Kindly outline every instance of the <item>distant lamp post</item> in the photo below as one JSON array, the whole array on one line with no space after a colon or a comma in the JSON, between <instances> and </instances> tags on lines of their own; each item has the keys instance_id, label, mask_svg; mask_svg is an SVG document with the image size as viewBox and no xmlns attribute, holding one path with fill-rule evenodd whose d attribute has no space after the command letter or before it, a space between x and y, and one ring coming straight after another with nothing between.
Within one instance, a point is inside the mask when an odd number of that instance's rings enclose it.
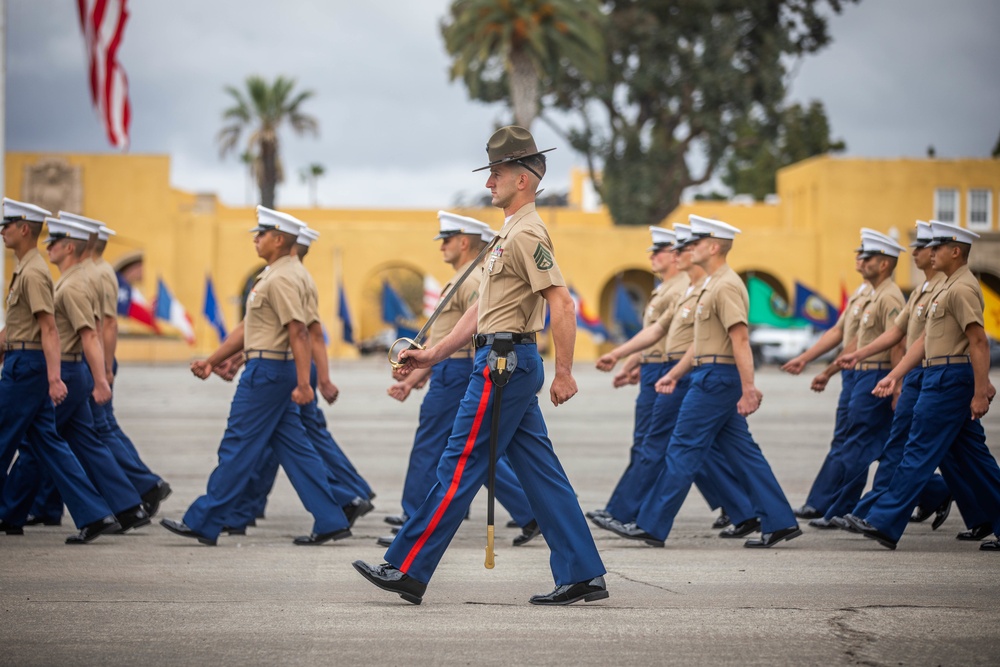
<instances>
[{"instance_id":1,"label":"distant lamp post","mask_svg":"<svg viewBox=\"0 0 1000 667\"><path fill-rule=\"evenodd\" d=\"M302 182L308 184L310 197L310 204L312 208L318 207L317 194L317 183L319 178L325 174L325 167L318 163L313 163L300 170L300 178Z\"/></svg>"}]
</instances>

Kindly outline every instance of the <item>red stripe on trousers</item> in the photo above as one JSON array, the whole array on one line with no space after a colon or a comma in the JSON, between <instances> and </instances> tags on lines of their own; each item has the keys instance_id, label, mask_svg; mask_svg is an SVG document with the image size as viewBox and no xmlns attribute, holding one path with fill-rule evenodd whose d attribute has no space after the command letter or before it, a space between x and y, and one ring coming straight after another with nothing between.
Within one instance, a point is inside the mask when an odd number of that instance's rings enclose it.
<instances>
[{"instance_id":1,"label":"red stripe on trousers","mask_svg":"<svg viewBox=\"0 0 1000 667\"><path fill-rule=\"evenodd\" d=\"M489 368L485 367L483 373L485 380L485 385L470 432L452 478L449 488L428 525L410 551L399 570L405 574L424 545L433 533L450 504L459 486L465 466L475 444L488 404L492 386L489 375Z\"/></svg>"}]
</instances>

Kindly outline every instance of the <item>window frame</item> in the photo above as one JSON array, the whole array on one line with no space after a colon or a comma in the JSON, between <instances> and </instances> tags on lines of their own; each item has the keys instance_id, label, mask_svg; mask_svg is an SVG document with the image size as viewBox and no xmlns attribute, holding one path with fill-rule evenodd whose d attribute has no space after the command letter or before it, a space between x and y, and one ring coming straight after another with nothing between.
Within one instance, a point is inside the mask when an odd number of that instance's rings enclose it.
<instances>
[{"instance_id":1,"label":"window frame","mask_svg":"<svg viewBox=\"0 0 1000 667\"><path fill-rule=\"evenodd\" d=\"M992 231L993 225L992 215L993 197L993 192L988 188L970 188L967 193L967 211L966 228L973 231ZM986 199L985 206L985 221L981 222L973 222L972 218L973 210L973 197L974 193L980 193L985 194Z\"/></svg>"},{"instance_id":2,"label":"window frame","mask_svg":"<svg viewBox=\"0 0 1000 667\"><path fill-rule=\"evenodd\" d=\"M934 195L934 200L933 219L944 223L960 225L962 219L960 213L960 189L952 187L941 187L935 188ZM954 194L954 217L950 220L945 220L940 217L941 205L941 194L944 192L949 192Z\"/></svg>"}]
</instances>

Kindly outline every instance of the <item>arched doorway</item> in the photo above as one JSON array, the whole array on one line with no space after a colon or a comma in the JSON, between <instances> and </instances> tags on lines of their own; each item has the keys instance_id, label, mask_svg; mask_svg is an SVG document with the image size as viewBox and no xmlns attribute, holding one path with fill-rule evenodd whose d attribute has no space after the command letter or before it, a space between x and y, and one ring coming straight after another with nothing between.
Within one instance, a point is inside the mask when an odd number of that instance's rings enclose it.
<instances>
[{"instance_id":1,"label":"arched doorway","mask_svg":"<svg viewBox=\"0 0 1000 667\"><path fill-rule=\"evenodd\" d=\"M370 274L363 286L361 310L361 325L359 349L363 354L386 351L398 335L396 327L385 321L386 314L391 317L391 313L385 313L384 292L387 286L409 312L410 317L406 321L407 326L417 329L425 320L423 313L424 285L424 274L414 267L403 264L389 264Z\"/></svg>"},{"instance_id":2,"label":"arched doorway","mask_svg":"<svg viewBox=\"0 0 1000 667\"><path fill-rule=\"evenodd\" d=\"M628 339L641 329L643 315L654 287L654 276L648 269L624 269L605 284L601 291L599 312L601 319L612 338L612 342L619 343Z\"/></svg>"},{"instance_id":3,"label":"arched doorway","mask_svg":"<svg viewBox=\"0 0 1000 667\"><path fill-rule=\"evenodd\" d=\"M768 326L783 328L802 325L792 321L794 314L794 306L785 287L779 279L769 272L755 269L749 269L737 273L747 288L750 302L749 325Z\"/></svg>"}]
</instances>

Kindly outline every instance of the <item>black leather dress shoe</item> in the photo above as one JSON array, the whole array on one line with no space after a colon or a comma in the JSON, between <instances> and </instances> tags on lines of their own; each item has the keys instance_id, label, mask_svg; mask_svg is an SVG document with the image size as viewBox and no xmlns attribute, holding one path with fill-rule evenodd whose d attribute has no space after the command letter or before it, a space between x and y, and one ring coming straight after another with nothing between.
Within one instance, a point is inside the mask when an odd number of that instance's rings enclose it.
<instances>
[{"instance_id":1,"label":"black leather dress shoe","mask_svg":"<svg viewBox=\"0 0 1000 667\"><path fill-rule=\"evenodd\" d=\"M1000 540L991 540L980 543L979 550L986 551L1000 552Z\"/></svg>"},{"instance_id":2,"label":"black leather dress shoe","mask_svg":"<svg viewBox=\"0 0 1000 667\"><path fill-rule=\"evenodd\" d=\"M537 605L568 605L579 601L590 602L608 598L609 596L603 576L599 576L589 581L568 585L559 586L549 594L532 596L528 602Z\"/></svg>"},{"instance_id":3,"label":"black leather dress shoe","mask_svg":"<svg viewBox=\"0 0 1000 667\"><path fill-rule=\"evenodd\" d=\"M160 525L175 534L189 538L196 539L201 543L210 546L214 546L218 543L216 539L207 537L195 531L182 522L180 522L167 518L160 520Z\"/></svg>"},{"instance_id":4,"label":"black leather dress shoe","mask_svg":"<svg viewBox=\"0 0 1000 667\"><path fill-rule=\"evenodd\" d=\"M829 524L834 527L853 533L861 533L858 529L844 517L833 517L829 520Z\"/></svg>"},{"instance_id":5,"label":"black leather dress shoe","mask_svg":"<svg viewBox=\"0 0 1000 667\"><path fill-rule=\"evenodd\" d=\"M246 526L239 527L223 526L221 531L231 536L236 535L247 535Z\"/></svg>"},{"instance_id":6,"label":"black leather dress shoe","mask_svg":"<svg viewBox=\"0 0 1000 667\"><path fill-rule=\"evenodd\" d=\"M864 534L865 531L874 528L866 520L851 513L848 513L841 519L849 526L844 529L857 534Z\"/></svg>"},{"instance_id":7,"label":"black leather dress shoe","mask_svg":"<svg viewBox=\"0 0 1000 667\"><path fill-rule=\"evenodd\" d=\"M803 519L818 519L823 517L824 513L813 507L807 504L805 504L800 507L793 510L793 514L798 518Z\"/></svg>"},{"instance_id":8,"label":"black leather dress shoe","mask_svg":"<svg viewBox=\"0 0 1000 667\"><path fill-rule=\"evenodd\" d=\"M8 535L23 535L24 533L23 526L13 525L9 523L4 520L0 520L0 531Z\"/></svg>"},{"instance_id":9,"label":"black leather dress shoe","mask_svg":"<svg viewBox=\"0 0 1000 667\"><path fill-rule=\"evenodd\" d=\"M521 526L516 520L512 519L505 524L507 528L520 528Z\"/></svg>"},{"instance_id":10,"label":"black leather dress shoe","mask_svg":"<svg viewBox=\"0 0 1000 667\"><path fill-rule=\"evenodd\" d=\"M172 492L170 485L161 478L153 488L144 493L141 497L147 513L150 518L156 515L160 505Z\"/></svg>"},{"instance_id":11,"label":"black leather dress shoe","mask_svg":"<svg viewBox=\"0 0 1000 667\"><path fill-rule=\"evenodd\" d=\"M521 528L522 533L513 539L512 545L516 547L521 546L529 542L542 533L536 521L534 519Z\"/></svg>"},{"instance_id":12,"label":"black leather dress shoe","mask_svg":"<svg viewBox=\"0 0 1000 667\"><path fill-rule=\"evenodd\" d=\"M865 522L867 527L862 529L862 535L867 538L875 540L882 546L891 550L896 550L897 542L885 533L869 523Z\"/></svg>"},{"instance_id":13,"label":"black leather dress shoe","mask_svg":"<svg viewBox=\"0 0 1000 667\"><path fill-rule=\"evenodd\" d=\"M763 533L759 539L752 539L748 540L744 543L744 547L749 548L769 548L782 541L790 540L802 535L802 532L797 525L769 533Z\"/></svg>"},{"instance_id":14,"label":"black leather dress shoe","mask_svg":"<svg viewBox=\"0 0 1000 667\"><path fill-rule=\"evenodd\" d=\"M62 517L39 517L29 514L26 518L24 525L27 526L41 525L48 526L61 526L62 522Z\"/></svg>"},{"instance_id":15,"label":"black leather dress shoe","mask_svg":"<svg viewBox=\"0 0 1000 667\"><path fill-rule=\"evenodd\" d=\"M937 530L947 519L950 513L952 505L952 499L950 496L942 505L935 509L935 517L931 526L933 530Z\"/></svg>"},{"instance_id":16,"label":"black leather dress shoe","mask_svg":"<svg viewBox=\"0 0 1000 667\"><path fill-rule=\"evenodd\" d=\"M78 534L68 537L65 541L66 544L84 544L93 540L99 536L106 533L113 533L119 531L121 527L114 515L109 515L103 518L86 525L82 528Z\"/></svg>"},{"instance_id":17,"label":"black leather dress shoe","mask_svg":"<svg viewBox=\"0 0 1000 667\"><path fill-rule=\"evenodd\" d=\"M585 515L587 518L592 520L596 518L604 518L606 519L613 518L610 512L605 509L599 509L586 512Z\"/></svg>"},{"instance_id":18,"label":"black leather dress shoe","mask_svg":"<svg viewBox=\"0 0 1000 667\"><path fill-rule=\"evenodd\" d=\"M731 519L723 508L720 512L719 516L715 520L712 525L712 529L722 529L727 527L732 523Z\"/></svg>"},{"instance_id":19,"label":"black leather dress shoe","mask_svg":"<svg viewBox=\"0 0 1000 667\"><path fill-rule=\"evenodd\" d=\"M368 500L357 496L351 503L342 508L351 528L357 519L365 515L374 509L374 505Z\"/></svg>"},{"instance_id":20,"label":"black leather dress shoe","mask_svg":"<svg viewBox=\"0 0 1000 667\"><path fill-rule=\"evenodd\" d=\"M385 563L376 566L370 565L360 560L352 562L353 567L366 579L381 589L398 594L402 599L418 606L422 601L422 597L426 590L426 584L422 583L403 573L392 565Z\"/></svg>"},{"instance_id":21,"label":"black leather dress shoe","mask_svg":"<svg viewBox=\"0 0 1000 667\"><path fill-rule=\"evenodd\" d=\"M384 518L384 522L392 526L400 526L404 524L408 518L408 516L404 514L397 515L389 515Z\"/></svg>"},{"instance_id":22,"label":"black leather dress shoe","mask_svg":"<svg viewBox=\"0 0 1000 667\"><path fill-rule=\"evenodd\" d=\"M968 530L960 532L956 535L956 539L964 541L979 541L992 534L992 527L990 523L982 523Z\"/></svg>"},{"instance_id":23,"label":"black leather dress shoe","mask_svg":"<svg viewBox=\"0 0 1000 667\"><path fill-rule=\"evenodd\" d=\"M151 524L151 518L142 505L139 505L114 515L121 527L118 532L119 534Z\"/></svg>"},{"instance_id":24,"label":"black leather dress shoe","mask_svg":"<svg viewBox=\"0 0 1000 667\"><path fill-rule=\"evenodd\" d=\"M661 547L665 547L665 542L648 533L640 528L634 523L629 523L623 524L619 521L612 519L607 521L605 527L620 536L629 539L643 541L650 546Z\"/></svg>"},{"instance_id":25,"label":"black leather dress shoe","mask_svg":"<svg viewBox=\"0 0 1000 667\"><path fill-rule=\"evenodd\" d=\"M390 532L394 535L398 534L401 530L401 526L393 526L390 528Z\"/></svg>"},{"instance_id":26,"label":"black leather dress shoe","mask_svg":"<svg viewBox=\"0 0 1000 667\"><path fill-rule=\"evenodd\" d=\"M334 541L346 538L351 536L351 532L350 528L345 528L339 530L320 534L312 533L308 536L302 536L296 537L293 541L294 544L302 546L315 546L323 544L329 541Z\"/></svg>"},{"instance_id":27,"label":"black leather dress shoe","mask_svg":"<svg viewBox=\"0 0 1000 667\"><path fill-rule=\"evenodd\" d=\"M377 544L384 547L388 548L392 543L394 539L395 535L390 535L388 536L381 536L377 538Z\"/></svg>"},{"instance_id":28,"label":"black leather dress shoe","mask_svg":"<svg viewBox=\"0 0 1000 667\"><path fill-rule=\"evenodd\" d=\"M836 529L840 527L836 525L822 517L808 520L808 525L815 528L822 529Z\"/></svg>"},{"instance_id":29,"label":"black leather dress shoe","mask_svg":"<svg viewBox=\"0 0 1000 667\"><path fill-rule=\"evenodd\" d=\"M726 528L719 533L719 538L740 538L760 530L761 526L759 519L754 517L738 524Z\"/></svg>"}]
</instances>

